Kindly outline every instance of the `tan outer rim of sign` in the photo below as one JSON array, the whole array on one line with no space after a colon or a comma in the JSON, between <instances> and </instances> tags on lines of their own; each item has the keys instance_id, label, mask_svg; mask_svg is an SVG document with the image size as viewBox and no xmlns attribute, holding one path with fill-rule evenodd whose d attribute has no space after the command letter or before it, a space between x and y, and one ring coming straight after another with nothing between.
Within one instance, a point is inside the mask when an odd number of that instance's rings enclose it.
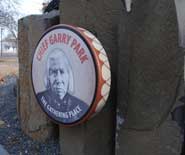
<instances>
[{"instance_id":1,"label":"tan outer rim of sign","mask_svg":"<svg viewBox=\"0 0 185 155\"><path fill-rule=\"evenodd\" d=\"M84 123L85 122L94 116L101 111L101 110L104 106L108 98L110 92L111 82L111 77L110 66L107 55L103 47L99 41L93 34L86 30L82 28L64 24L61 24L53 26L46 30L39 41L39 43L43 36L52 30L57 28L60 27L65 27L71 29L75 32L79 34L79 37L83 38L90 49L91 55L92 55L96 71L96 88L93 102L90 107L86 114L79 120L73 123L67 124L62 123L57 121L53 119L47 114L50 119L58 124L59 123L63 126L69 127ZM33 86L33 82L32 80L32 84ZM42 106L41 107L43 110Z\"/></svg>"},{"instance_id":2,"label":"tan outer rim of sign","mask_svg":"<svg viewBox=\"0 0 185 155\"><path fill-rule=\"evenodd\" d=\"M111 77L110 66L107 55L102 45L93 34L86 30L80 27L69 26L79 32L84 38L87 42L90 47L95 60L97 76L97 89L95 93L95 97L94 104L93 102L91 108L89 111L87 115L78 122L77 123L72 125L80 124L88 120L94 116L101 111L101 110L104 106L108 98L110 92L111 82Z\"/></svg>"}]
</instances>

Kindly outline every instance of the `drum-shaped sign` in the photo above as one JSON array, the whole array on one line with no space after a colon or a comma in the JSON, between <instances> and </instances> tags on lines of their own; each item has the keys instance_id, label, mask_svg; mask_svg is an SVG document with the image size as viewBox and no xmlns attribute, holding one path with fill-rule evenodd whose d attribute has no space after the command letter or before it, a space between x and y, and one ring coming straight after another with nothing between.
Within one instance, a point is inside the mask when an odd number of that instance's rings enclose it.
<instances>
[{"instance_id":1,"label":"drum-shaped sign","mask_svg":"<svg viewBox=\"0 0 185 155\"><path fill-rule=\"evenodd\" d=\"M32 61L32 82L35 95L39 104L45 113L53 120L58 123L68 126L79 124L89 119L101 110L103 106L104 106L109 95L111 82L110 65L105 51L101 44L93 34L82 28L61 24L50 28L43 34L36 47Z\"/></svg>"}]
</instances>

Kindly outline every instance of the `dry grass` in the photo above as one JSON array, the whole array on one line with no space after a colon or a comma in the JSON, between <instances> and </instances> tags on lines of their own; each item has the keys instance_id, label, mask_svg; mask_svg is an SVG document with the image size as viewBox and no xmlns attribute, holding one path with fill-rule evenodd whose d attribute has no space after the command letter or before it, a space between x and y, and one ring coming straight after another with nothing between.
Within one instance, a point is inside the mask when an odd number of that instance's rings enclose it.
<instances>
[{"instance_id":1,"label":"dry grass","mask_svg":"<svg viewBox=\"0 0 185 155\"><path fill-rule=\"evenodd\" d=\"M18 59L16 58L0 58L0 83L4 81L4 77L6 77L8 75L14 75L18 76Z\"/></svg>"}]
</instances>

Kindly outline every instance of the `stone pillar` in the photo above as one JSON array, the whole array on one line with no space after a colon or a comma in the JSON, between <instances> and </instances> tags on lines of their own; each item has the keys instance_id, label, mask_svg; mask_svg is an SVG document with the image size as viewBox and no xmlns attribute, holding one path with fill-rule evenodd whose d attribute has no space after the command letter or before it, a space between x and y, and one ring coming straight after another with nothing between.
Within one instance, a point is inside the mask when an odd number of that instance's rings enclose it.
<instances>
[{"instance_id":1,"label":"stone pillar","mask_svg":"<svg viewBox=\"0 0 185 155\"><path fill-rule=\"evenodd\" d=\"M182 79L183 75L183 56L184 54L179 47L178 40L177 21L174 0L147 0L149 1L141 0L139 1L133 0L132 12L128 14L123 14L120 23L119 36L119 54L118 75L117 122L116 155L179 155L181 148L181 139L180 128L177 123L172 120L170 111L171 112L175 106L179 104L178 100L180 95L183 95L183 88L182 90L183 83Z\"/></svg>"},{"instance_id":2,"label":"stone pillar","mask_svg":"<svg viewBox=\"0 0 185 155\"><path fill-rule=\"evenodd\" d=\"M44 31L51 26L59 23L59 17L57 13L52 12L51 14L43 15L34 15L30 16L20 19L18 24L19 28L18 33L18 41L19 71L19 86L17 107L20 118L22 128L25 133L34 139L41 141L45 140L51 136L55 135L57 132L55 125L50 121L41 109L38 104L34 95L33 88L32 90L31 73L31 64L33 53L37 43L41 36Z\"/></svg>"},{"instance_id":3,"label":"stone pillar","mask_svg":"<svg viewBox=\"0 0 185 155\"><path fill-rule=\"evenodd\" d=\"M69 128L67 128L60 126L60 144L63 155L114 155L115 127L115 121L116 99L116 67L116 54L118 49L117 46L117 28L120 12L120 6L122 5L119 0L95 0L91 1L83 0L85 1L77 0L62 0L60 7L61 13L60 19L61 23L67 24L71 24L77 26L82 27L94 33L101 42L105 49L108 55L111 64L112 76L112 86L110 95L106 105L103 110L96 116L84 124Z\"/></svg>"}]
</instances>

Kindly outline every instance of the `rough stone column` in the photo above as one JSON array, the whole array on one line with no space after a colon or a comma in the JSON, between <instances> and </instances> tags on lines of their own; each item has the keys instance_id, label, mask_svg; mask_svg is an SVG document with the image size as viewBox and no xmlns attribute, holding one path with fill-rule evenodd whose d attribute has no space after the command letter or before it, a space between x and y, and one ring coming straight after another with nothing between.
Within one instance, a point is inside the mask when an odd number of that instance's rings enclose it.
<instances>
[{"instance_id":1,"label":"rough stone column","mask_svg":"<svg viewBox=\"0 0 185 155\"><path fill-rule=\"evenodd\" d=\"M19 66L19 87L17 107L20 118L22 128L25 133L34 139L41 141L45 140L51 136L57 134L57 131L55 126L47 117L42 111L37 102L33 92L31 80L31 64L33 53L37 43L41 36L44 31L51 26L59 23L59 15L53 12L51 14L43 15L34 15L30 16L20 19L18 24L19 28L18 33L18 44Z\"/></svg>"},{"instance_id":2,"label":"rough stone column","mask_svg":"<svg viewBox=\"0 0 185 155\"><path fill-rule=\"evenodd\" d=\"M173 0L146 0L133 0L132 12L128 14L123 14L120 22L119 39L119 48L118 89L117 126L117 139L116 155L179 155L181 148L181 137L180 128L176 122L172 120L171 113L174 107L181 103L178 102L179 96L183 95L183 79L183 56L184 54L179 47L178 40L177 22L175 6ZM126 65L125 67L121 66Z\"/></svg>"},{"instance_id":3,"label":"rough stone column","mask_svg":"<svg viewBox=\"0 0 185 155\"><path fill-rule=\"evenodd\" d=\"M96 116L85 124L77 126L70 128L65 128L60 125L60 140L61 150L64 155L114 155L115 125L116 89L115 90L116 82L116 77L115 79L116 72L116 68L117 38L117 28L120 12L121 11L120 6L123 4L118 0L95 0L91 1L87 0L62 0L61 7L61 15L60 19L61 23L70 24L82 27L94 33L97 37L102 43L104 47L107 52L111 65L112 75L112 84L111 93L108 100L107 104L101 112Z\"/></svg>"}]
</instances>

